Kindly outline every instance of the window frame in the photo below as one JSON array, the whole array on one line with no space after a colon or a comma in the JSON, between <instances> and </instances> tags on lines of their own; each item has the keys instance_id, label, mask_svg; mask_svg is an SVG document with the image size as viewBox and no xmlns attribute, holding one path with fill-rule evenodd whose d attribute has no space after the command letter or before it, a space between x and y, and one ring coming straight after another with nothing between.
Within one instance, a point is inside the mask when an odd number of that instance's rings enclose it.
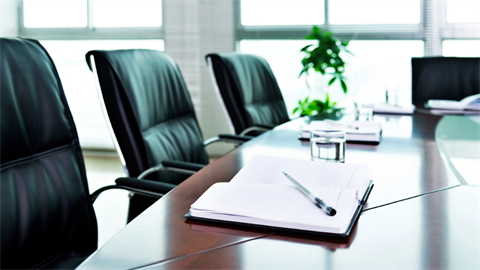
<instances>
[{"instance_id":1,"label":"window frame","mask_svg":"<svg viewBox=\"0 0 480 270\"><path fill-rule=\"evenodd\" d=\"M27 28L24 24L24 0L19 2L18 15L18 31L21 36L42 40L91 40L114 39L164 39L164 23L159 27L129 27L101 28L97 28L93 26L93 5L91 1L85 0L87 3L87 27L57 28ZM165 15L164 8L164 1L162 1L162 21Z\"/></svg>"},{"instance_id":2,"label":"window frame","mask_svg":"<svg viewBox=\"0 0 480 270\"><path fill-rule=\"evenodd\" d=\"M325 20L323 25L318 25L321 29L332 31L338 39L353 39L351 38L366 40L391 39L399 40L410 39L421 39L423 35L424 16L421 16L419 24L376 24L354 25L333 25L329 23L329 0L324 0L324 16ZM235 7L237 28L237 40L246 39L303 39L311 30L311 25L297 26L245 26L241 25L241 0L238 0ZM421 6L420 11L423 15L425 7L422 0L420 2Z\"/></svg>"},{"instance_id":3,"label":"window frame","mask_svg":"<svg viewBox=\"0 0 480 270\"><path fill-rule=\"evenodd\" d=\"M357 40L421 40L425 42L425 56L435 55L441 52L443 39L479 39L478 30L480 26L476 23L447 23L446 18L446 11L447 5L445 1L438 1L438 6L432 5L435 0L420 0L420 22L417 24L376 24L354 25L333 25L329 23L329 0L324 0L325 7L324 12L325 21L323 25L317 25L324 30L330 30L338 39ZM311 25L299 26L243 26L241 23L241 0L235 1L235 12L236 36L237 44L240 40L249 39L276 39L280 40L303 39L311 30ZM438 13L438 21L434 23L427 22L427 17L435 12ZM437 33L441 39L434 39L428 38L432 33ZM441 49L432 52L428 49L433 47Z\"/></svg>"}]
</instances>

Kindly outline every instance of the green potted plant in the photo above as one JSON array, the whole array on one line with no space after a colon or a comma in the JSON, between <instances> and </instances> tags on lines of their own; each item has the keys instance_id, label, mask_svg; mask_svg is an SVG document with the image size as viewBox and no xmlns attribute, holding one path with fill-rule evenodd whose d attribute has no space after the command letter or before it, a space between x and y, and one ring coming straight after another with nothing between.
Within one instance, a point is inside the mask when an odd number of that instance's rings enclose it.
<instances>
[{"instance_id":1,"label":"green potted plant","mask_svg":"<svg viewBox=\"0 0 480 270\"><path fill-rule=\"evenodd\" d=\"M299 75L300 78L303 74L307 75L311 69L319 73L323 76L331 76L328 83L328 87L338 81L346 94L348 89L343 74L345 70L345 63L340 56L341 51L351 53L346 48L349 42L347 41L341 41L333 37L330 31L323 32L319 27L313 25L312 32L304 38L310 40L315 40L319 43L305 46L300 51L306 54L301 62L303 67ZM314 99L310 101L309 97L298 101L298 106L294 108L293 113L300 112L300 115L316 116L320 118L338 117L338 113L340 109L335 107L336 103L331 101L327 92L324 100Z\"/></svg>"}]
</instances>

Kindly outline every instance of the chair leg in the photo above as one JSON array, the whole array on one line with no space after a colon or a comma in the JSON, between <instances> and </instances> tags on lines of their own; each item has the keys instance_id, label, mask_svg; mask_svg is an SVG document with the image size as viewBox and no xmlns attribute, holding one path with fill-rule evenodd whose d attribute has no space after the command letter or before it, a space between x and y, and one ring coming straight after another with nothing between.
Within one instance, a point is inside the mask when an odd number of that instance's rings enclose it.
<instances>
[{"instance_id":1,"label":"chair leg","mask_svg":"<svg viewBox=\"0 0 480 270\"><path fill-rule=\"evenodd\" d=\"M127 219L127 223L129 223L130 222L145 210L155 202L159 199L140 195L131 193L129 195L129 206Z\"/></svg>"}]
</instances>

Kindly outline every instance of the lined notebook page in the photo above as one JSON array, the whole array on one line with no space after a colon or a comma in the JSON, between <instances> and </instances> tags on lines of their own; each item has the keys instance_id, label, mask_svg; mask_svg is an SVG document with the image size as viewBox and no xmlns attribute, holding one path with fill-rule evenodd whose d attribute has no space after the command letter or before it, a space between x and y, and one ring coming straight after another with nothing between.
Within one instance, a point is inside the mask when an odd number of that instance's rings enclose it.
<instances>
[{"instance_id":1,"label":"lined notebook page","mask_svg":"<svg viewBox=\"0 0 480 270\"><path fill-rule=\"evenodd\" d=\"M367 180L368 168L366 165L345 164L310 161L268 156L261 155L257 155L243 167L241 171L230 181L233 183L249 183L279 185L294 185L283 175L282 171L286 172L309 188L319 187L335 189L353 189L359 191L359 198L362 198L368 184Z\"/></svg>"},{"instance_id":2,"label":"lined notebook page","mask_svg":"<svg viewBox=\"0 0 480 270\"><path fill-rule=\"evenodd\" d=\"M332 217L328 215L314 204L313 202L296 188L292 186L282 186L262 184L220 183L216 183L210 188L192 205L190 210L193 215L199 215L199 212L209 212L215 214L219 214L235 216L242 216L275 221L285 221L299 223L308 223L315 224L319 222L325 221L331 226L335 225L340 226L350 221L353 212L356 206L355 191L351 190L345 190L321 188L317 188L311 189L316 193L330 205L336 209L338 214Z\"/></svg>"}]
</instances>

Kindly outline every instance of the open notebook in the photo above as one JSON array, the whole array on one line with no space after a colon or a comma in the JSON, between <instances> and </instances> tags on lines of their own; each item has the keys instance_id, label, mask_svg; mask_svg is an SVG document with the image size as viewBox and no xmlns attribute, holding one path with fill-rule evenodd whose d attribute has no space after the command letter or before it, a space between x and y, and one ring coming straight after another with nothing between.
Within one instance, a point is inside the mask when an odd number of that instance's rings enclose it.
<instances>
[{"instance_id":1,"label":"open notebook","mask_svg":"<svg viewBox=\"0 0 480 270\"><path fill-rule=\"evenodd\" d=\"M309 161L258 155L243 167L241 171L228 183L217 183L211 186L196 202L191 205L190 212L185 216L189 218L242 224L252 226L264 226L290 230L295 230L339 236L347 236L350 232L355 221L358 217L373 184L367 177L368 169L366 165L345 164ZM313 191L337 211L336 216L329 216L319 208L284 176L282 171L287 172Z\"/></svg>"},{"instance_id":2,"label":"open notebook","mask_svg":"<svg viewBox=\"0 0 480 270\"><path fill-rule=\"evenodd\" d=\"M321 129L342 129L346 131L346 140L349 142L371 142L377 144L380 142L381 136L381 123L377 122L367 121L340 121L325 120L321 121L311 121L310 124L302 129L300 139L303 140L309 140L310 136L310 130Z\"/></svg>"},{"instance_id":3,"label":"open notebook","mask_svg":"<svg viewBox=\"0 0 480 270\"><path fill-rule=\"evenodd\" d=\"M480 94L476 94L476 95L469 96L459 101L449 100L430 100L425 104L426 108L443 110L451 110L455 111L470 110L480 110Z\"/></svg>"}]
</instances>

